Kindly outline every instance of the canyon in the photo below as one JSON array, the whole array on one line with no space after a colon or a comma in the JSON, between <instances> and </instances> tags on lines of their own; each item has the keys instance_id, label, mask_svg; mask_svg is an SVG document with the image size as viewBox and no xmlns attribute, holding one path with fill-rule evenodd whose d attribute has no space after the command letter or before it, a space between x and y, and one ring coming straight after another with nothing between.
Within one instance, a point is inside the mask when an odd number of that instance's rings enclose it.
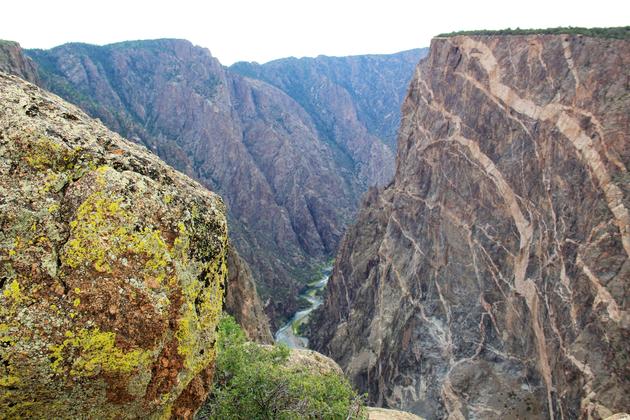
<instances>
[{"instance_id":1,"label":"canyon","mask_svg":"<svg viewBox=\"0 0 630 420\"><path fill-rule=\"evenodd\" d=\"M230 262L245 262L247 267L235 267L236 272L249 273L274 328L280 325L298 309L299 290L317 273L318 267L333 255L346 226L353 219L361 194L371 185L383 185L392 177L394 164L394 141L400 114L400 105L415 64L426 51L414 50L392 55L280 60L266 64L240 63L225 69L209 51L182 40L165 39L149 41L133 41L99 47L85 44L68 44L49 50L25 50L30 67L37 69L37 79L23 72L23 76L84 109L88 114L101 120L111 129L147 147L171 165L221 195L226 201L230 223L230 238L241 258L231 258Z\"/></svg>"},{"instance_id":2,"label":"canyon","mask_svg":"<svg viewBox=\"0 0 630 420\"><path fill-rule=\"evenodd\" d=\"M372 188L365 197L357 221L343 238L323 305L316 312L307 333L313 348L334 358L373 404L410 411L428 419L577 418L605 418L630 407L629 314L630 259L629 92L630 44L628 40L576 35L476 35L433 38L428 57L418 65L404 103L394 181L383 189Z\"/></svg>"},{"instance_id":3,"label":"canyon","mask_svg":"<svg viewBox=\"0 0 630 420\"><path fill-rule=\"evenodd\" d=\"M384 55L279 59L265 64L241 62L225 67L205 49L179 39L131 41L103 46L74 43L47 50L23 50L16 42L0 41L0 228L0 388L0 414L37 415L52 407L67 415L192 417L209 392L213 373L217 322L221 309L232 314L250 339L267 346L280 326L282 340L322 352L341 366L308 349L290 352L315 371L320 361L344 373L368 399L370 418L481 419L605 419L630 409L630 290L630 84L630 27L582 32L506 31L439 35L427 49Z\"/></svg>"}]
</instances>

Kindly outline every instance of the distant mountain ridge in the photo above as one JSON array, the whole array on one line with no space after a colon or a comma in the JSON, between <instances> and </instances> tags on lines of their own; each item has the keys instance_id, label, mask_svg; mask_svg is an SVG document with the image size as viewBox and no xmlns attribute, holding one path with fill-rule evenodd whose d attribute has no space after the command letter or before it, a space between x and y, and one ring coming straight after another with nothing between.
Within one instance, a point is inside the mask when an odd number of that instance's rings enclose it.
<instances>
[{"instance_id":1,"label":"distant mountain ridge","mask_svg":"<svg viewBox=\"0 0 630 420\"><path fill-rule=\"evenodd\" d=\"M311 115L321 137L336 146L354 162L361 166L356 169L363 188L374 185L385 185L393 176L396 137L400 120L400 106L406 92L408 81L419 58L426 54L427 49L415 49L388 55L366 55L342 57L290 58L275 60L262 65L245 62L234 63L229 69L242 75L262 80L277 87L294 99Z\"/></svg>"},{"instance_id":2,"label":"distant mountain ridge","mask_svg":"<svg viewBox=\"0 0 630 420\"><path fill-rule=\"evenodd\" d=\"M130 41L104 46L68 44L48 50L27 50L27 55L36 63L42 86L78 105L112 129L146 146L170 164L220 194L228 205L232 240L249 266L271 319L277 321L296 310L298 291L317 266L332 255L348 222L352 220L360 195L372 184L385 185L393 172L393 139L403 92L422 51L406 52L400 55L356 57L345 59L315 58L302 70L294 63L290 86L280 64L223 67L207 50L182 40L163 39L148 41ZM395 81L383 80L380 86L372 73L391 74ZM381 105L375 99L380 88L387 98ZM372 90L357 81L365 79L375 86ZM388 60L389 56L396 70L386 71ZM300 84L309 94L297 95ZM379 114L366 112L369 103ZM328 74L318 74L319 68L328 68ZM378 114L384 116L382 127L378 123ZM323 82L318 90L315 81Z\"/></svg>"}]
</instances>

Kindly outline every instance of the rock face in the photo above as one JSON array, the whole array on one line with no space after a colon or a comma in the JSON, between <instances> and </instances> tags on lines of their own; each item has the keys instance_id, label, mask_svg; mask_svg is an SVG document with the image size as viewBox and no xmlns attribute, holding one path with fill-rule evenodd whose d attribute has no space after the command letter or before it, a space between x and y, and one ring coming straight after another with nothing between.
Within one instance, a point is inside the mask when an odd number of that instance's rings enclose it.
<instances>
[{"instance_id":1,"label":"rock face","mask_svg":"<svg viewBox=\"0 0 630 420\"><path fill-rule=\"evenodd\" d=\"M256 290L255 284L250 270L248 264L244 261L233 247L229 247L227 262L228 270L228 285L227 283L224 305L224 310L234 317L238 323L243 329L250 340L263 344L269 344L273 343L273 337L270 330L268 319Z\"/></svg>"},{"instance_id":2,"label":"rock face","mask_svg":"<svg viewBox=\"0 0 630 420\"><path fill-rule=\"evenodd\" d=\"M221 311L223 283L226 276L227 230L225 207L219 197L166 165L150 152L121 138L71 105L15 77L0 73L0 291L0 413L6 418L45 418L53 414L60 418L107 418L190 417L207 395L214 364L215 327Z\"/></svg>"},{"instance_id":3,"label":"rock face","mask_svg":"<svg viewBox=\"0 0 630 420\"><path fill-rule=\"evenodd\" d=\"M349 230L342 242L325 300L308 335L315 349L332 356L373 403L408 410L427 418L603 418L630 407L629 333L630 241L629 115L628 72L630 65L630 41L567 35L536 35L528 36L463 36L433 39L429 56L419 65L404 104L395 179L385 190L369 192L356 225Z\"/></svg>"},{"instance_id":4,"label":"rock face","mask_svg":"<svg viewBox=\"0 0 630 420\"><path fill-rule=\"evenodd\" d=\"M36 66L31 59L25 56L23 50L17 42L0 40L0 71L3 72L19 76L24 79L37 84L39 80Z\"/></svg>"},{"instance_id":5,"label":"rock face","mask_svg":"<svg viewBox=\"0 0 630 420\"><path fill-rule=\"evenodd\" d=\"M364 92L377 96L356 81L352 96L335 84L328 81L317 103L310 95L302 102L296 99L299 86L291 85L286 92L263 81L244 77L225 69L208 51L181 40L158 40L121 43L102 47L79 44L69 44L47 51L35 50L27 52L38 64L43 86L75 103L116 131L145 145L175 167L222 195L228 204L232 239L241 256L248 263L269 315L275 323L297 310L297 296L303 280L309 280L317 265L332 255L349 220L353 217L360 196L369 182L381 182L390 176L393 165L392 153L377 136L378 121L379 114L388 127L400 107L400 95L385 100L379 109L373 98L360 106L355 104ZM382 65L372 59L370 66L347 65L350 78L372 80ZM403 90L411 74L411 63L405 78L387 85L383 98L396 88ZM289 73L286 77L310 92L311 83L320 79L295 78ZM379 111L366 123L361 123L362 113L356 110L371 106ZM339 126L338 132L327 134L332 125ZM382 128L391 137L394 130ZM334 113L324 115L330 107Z\"/></svg>"},{"instance_id":6,"label":"rock face","mask_svg":"<svg viewBox=\"0 0 630 420\"><path fill-rule=\"evenodd\" d=\"M277 60L261 65L254 63L242 62L231 65L230 70L251 78L263 80L277 87L297 101L309 114L317 127L320 137L337 147L336 158L349 160L355 166L352 171L357 174L363 190L372 185L385 185L393 178L395 144L400 118L400 109L411 76L418 60L426 55L428 49L416 49L388 55L367 55L344 57L289 58Z\"/></svg>"}]
</instances>

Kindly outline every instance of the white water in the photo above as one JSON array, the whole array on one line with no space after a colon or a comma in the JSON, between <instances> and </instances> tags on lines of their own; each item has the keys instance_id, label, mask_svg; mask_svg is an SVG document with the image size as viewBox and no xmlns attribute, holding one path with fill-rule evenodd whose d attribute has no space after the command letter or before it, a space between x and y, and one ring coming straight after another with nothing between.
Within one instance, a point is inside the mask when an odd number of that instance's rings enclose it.
<instances>
[{"instance_id":1,"label":"white water","mask_svg":"<svg viewBox=\"0 0 630 420\"><path fill-rule=\"evenodd\" d=\"M326 287L332 268L333 267L327 267L322 270L322 278L318 281L309 285L308 289L299 296L305 298L311 305L309 308L296 312L289 322L280 328L275 334L275 339L276 343L283 343L292 348L308 348L308 338L294 334L294 325L296 329L302 323L306 322L309 314L322 304L322 299L314 294L319 292Z\"/></svg>"}]
</instances>

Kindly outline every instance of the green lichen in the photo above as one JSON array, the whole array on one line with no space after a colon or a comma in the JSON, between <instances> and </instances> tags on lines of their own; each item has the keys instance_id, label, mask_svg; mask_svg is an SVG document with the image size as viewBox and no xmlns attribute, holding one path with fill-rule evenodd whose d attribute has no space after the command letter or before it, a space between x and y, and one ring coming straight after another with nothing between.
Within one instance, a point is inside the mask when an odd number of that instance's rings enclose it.
<instances>
[{"instance_id":1,"label":"green lichen","mask_svg":"<svg viewBox=\"0 0 630 420\"><path fill-rule=\"evenodd\" d=\"M139 349L126 352L115 346L116 335L111 332L101 332L98 328L93 329L82 329L75 333L67 331L65 340L59 345L50 346L52 363L51 368L55 373L62 374L69 373L72 377L93 377L101 372L110 373L128 374L137 370L146 368L151 361L152 355L150 351ZM68 373L67 369L67 365L71 365Z\"/></svg>"},{"instance_id":2,"label":"green lichen","mask_svg":"<svg viewBox=\"0 0 630 420\"><path fill-rule=\"evenodd\" d=\"M56 141L44 136L28 139L28 147L24 148L24 152L22 159L30 166L38 172L44 177L39 193L60 192L70 181L79 179L89 171L96 168L93 157L80 147L72 148L67 147L64 143Z\"/></svg>"},{"instance_id":3,"label":"green lichen","mask_svg":"<svg viewBox=\"0 0 630 420\"><path fill-rule=\"evenodd\" d=\"M128 232L125 226L130 222L129 217L120 207L121 199L114 201L102 191L97 191L89 196L78 208L75 219L70 223L71 231L71 239L68 243L64 253L62 261L71 267L76 268L85 263L92 263L95 269L100 272L111 272L111 267L109 261L108 253L120 254L126 249Z\"/></svg>"},{"instance_id":4,"label":"green lichen","mask_svg":"<svg viewBox=\"0 0 630 420\"><path fill-rule=\"evenodd\" d=\"M11 334L10 331L11 327L8 324L4 323L0 323L0 346L8 346L14 343L14 338Z\"/></svg>"}]
</instances>

